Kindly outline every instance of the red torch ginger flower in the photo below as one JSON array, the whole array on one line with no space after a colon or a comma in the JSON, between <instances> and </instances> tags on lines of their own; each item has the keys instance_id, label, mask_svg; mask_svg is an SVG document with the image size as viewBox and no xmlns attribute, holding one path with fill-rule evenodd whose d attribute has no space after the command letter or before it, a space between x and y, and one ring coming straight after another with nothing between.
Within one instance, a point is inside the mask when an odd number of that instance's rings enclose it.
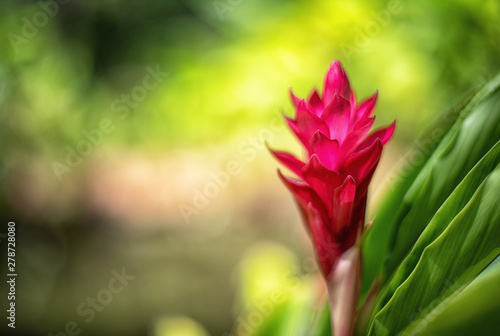
<instances>
[{"instance_id":1,"label":"red torch ginger flower","mask_svg":"<svg viewBox=\"0 0 500 336\"><path fill-rule=\"evenodd\" d=\"M298 179L286 177L279 172L280 176L294 196L311 235L322 272L330 286L333 281L339 286L338 278L342 272L347 273L352 271L335 271L346 257L346 252L356 244L364 228L367 193L368 186L380 159L383 147L392 136L396 124L370 132L375 119L373 115L378 95L377 93L358 104L351 89L347 76L339 61L334 61L327 72L322 96L314 89L307 100L298 98L290 91L291 99L296 110L295 119L285 118L290 128L305 148L308 157L303 161L286 152L270 150L279 161L297 175ZM332 291L329 296L339 299L343 295ZM337 330L336 335L350 334L350 331L341 331ZM348 255L353 256L360 261L360 252ZM356 303L351 302L349 309L355 309ZM354 268L360 268L360 262L357 263ZM355 297L357 289L352 289Z\"/></svg>"}]
</instances>

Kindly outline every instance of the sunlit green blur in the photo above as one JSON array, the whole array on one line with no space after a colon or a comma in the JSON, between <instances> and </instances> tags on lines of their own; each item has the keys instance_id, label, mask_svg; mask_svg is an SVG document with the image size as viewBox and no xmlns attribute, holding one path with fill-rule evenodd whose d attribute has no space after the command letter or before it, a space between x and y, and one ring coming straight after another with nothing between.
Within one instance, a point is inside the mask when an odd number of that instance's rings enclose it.
<instances>
[{"instance_id":1,"label":"sunlit green blur","mask_svg":"<svg viewBox=\"0 0 500 336\"><path fill-rule=\"evenodd\" d=\"M340 59L359 99L379 91L376 126L397 120L397 131L383 157L372 186L370 204L384 191L387 174L397 168L398 160L428 124L462 97L490 80L500 69L500 3L495 0L426 1L222 0L218 1L168 0L33 1L8 1L0 4L0 209L2 221L15 220L19 229L18 261L20 266L18 324L27 335L63 331L68 321L76 321L84 334L164 335L154 327L157 320L175 321L165 327L201 324L212 336L231 331L238 316L252 296L247 287L273 287L273 272L303 262L312 252L293 201L276 176L277 163L268 155L264 142L275 148L299 149L281 121L281 114L293 114L287 88L304 98L314 86L321 89L324 73L333 59ZM76 311L79 304L108 286L112 270L124 267L137 277L89 323ZM263 240L274 241L282 247L268 248L268 264L245 263L245 256Z\"/></svg>"}]
</instances>

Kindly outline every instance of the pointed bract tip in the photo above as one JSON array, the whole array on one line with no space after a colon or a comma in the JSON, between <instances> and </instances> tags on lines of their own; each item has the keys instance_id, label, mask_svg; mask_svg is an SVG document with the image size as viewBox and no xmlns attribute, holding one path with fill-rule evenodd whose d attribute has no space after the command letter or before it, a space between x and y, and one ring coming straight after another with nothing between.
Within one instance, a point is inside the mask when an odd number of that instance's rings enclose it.
<instances>
[{"instance_id":1,"label":"pointed bract tip","mask_svg":"<svg viewBox=\"0 0 500 336\"><path fill-rule=\"evenodd\" d=\"M302 98L297 97L293 92L291 87L288 88L289 92L289 95L292 102L295 108L296 107L297 107L301 99Z\"/></svg>"},{"instance_id":2,"label":"pointed bract tip","mask_svg":"<svg viewBox=\"0 0 500 336\"><path fill-rule=\"evenodd\" d=\"M335 67L343 69L341 62L338 60L333 60L330 67Z\"/></svg>"}]
</instances>

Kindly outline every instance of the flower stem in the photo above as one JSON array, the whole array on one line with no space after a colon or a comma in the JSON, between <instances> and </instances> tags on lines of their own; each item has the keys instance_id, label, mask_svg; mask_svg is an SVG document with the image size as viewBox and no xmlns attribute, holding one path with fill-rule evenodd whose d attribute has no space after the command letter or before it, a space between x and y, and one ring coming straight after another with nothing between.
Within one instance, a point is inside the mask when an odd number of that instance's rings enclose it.
<instances>
[{"instance_id":1,"label":"flower stem","mask_svg":"<svg viewBox=\"0 0 500 336\"><path fill-rule=\"evenodd\" d=\"M354 325L357 307L360 295L361 271L361 250L359 245L355 245L351 248L343 253L335 265L327 281L331 313L332 335L337 336L352 336L354 331Z\"/></svg>"}]
</instances>

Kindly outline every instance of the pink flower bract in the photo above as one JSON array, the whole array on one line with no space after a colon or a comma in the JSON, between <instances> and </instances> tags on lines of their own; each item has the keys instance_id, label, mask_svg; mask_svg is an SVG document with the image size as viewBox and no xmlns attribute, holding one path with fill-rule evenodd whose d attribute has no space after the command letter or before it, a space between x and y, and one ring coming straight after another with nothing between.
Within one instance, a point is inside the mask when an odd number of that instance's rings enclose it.
<instances>
[{"instance_id":1,"label":"pink flower bract","mask_svg":"<svg viewBox=\"0 0 500 336\"><path fill-rule=\"evenodd\" d=\"M279 171L280 176L294 196L313 240L321 270L327 279L330 275L339 257L356 243L364 227L367 190L382 153L383 146L388 142L394 132L395 124L370 132L375 118L373 114L379 93L357 104L346 74L339 61L334 61L326 74L322 96L314 89L307 100L298 98L290 91L291 100L296 110L295 119L285 117L287 124L303 146L307 155L304 161L288 153L271 150L274 156L295 174L297 178L286 177Z\"/></svg>"}]
</instances>

